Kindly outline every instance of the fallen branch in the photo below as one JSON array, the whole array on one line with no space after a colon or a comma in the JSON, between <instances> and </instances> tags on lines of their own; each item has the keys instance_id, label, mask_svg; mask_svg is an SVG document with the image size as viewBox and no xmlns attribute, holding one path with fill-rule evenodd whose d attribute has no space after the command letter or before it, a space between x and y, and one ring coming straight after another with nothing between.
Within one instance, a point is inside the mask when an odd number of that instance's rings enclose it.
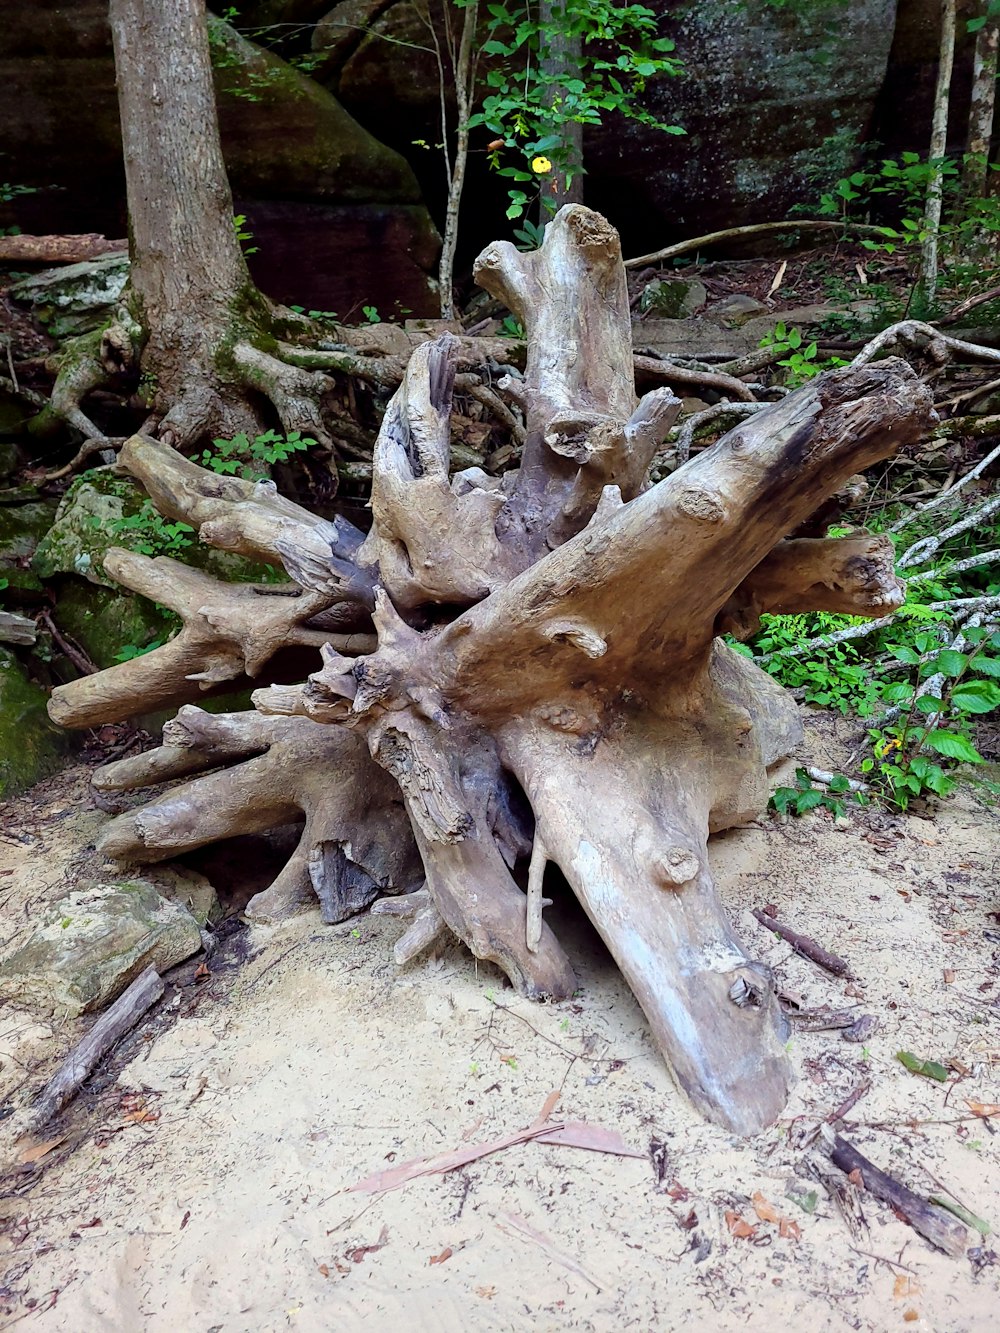
<instances>
[{"instance_id":1,"label":"fallen branch","mask_svg":"<svg viewBox=\"0 0 1000 1333\"><path fill-rule=\"evenodd\" d=\"M793 950L833 974L842 977L848 978L852 976L850 966L845 960L825 949L810 937L803 935L780 923L777 919L756 908L752 914L760 923L790 944Z\"/></svg>"},{"instance_id":2,"label":"fallen branch","mask_svg":"<svg viewBox=\"0 0 1000 1333\"><path fill-rule=\"evenodd\" d=\"M733 227L710 233L668 246L658 251L625 261L625 268L641 267L688 253L719 242L756 235L785 231L850 230L859 234L885 236L885 230L877 226L839 221L802 220L798 221L789 220Z\"/></svg>"},{"instance_id":3,"label":"fallen branch","mask_svg":"<svg viewBox=\"0 0 1000 1333\"><path fill-rule=\"evenodd\" d=\"M979 525L984 522L1000 509L1000 493L997 493L956 523L945 529L937 535L920 539L905 551L898 560L898 569L904 569L910 566L925 562L935 554L942 544L951 538Z\"/></svg>"},{"instance_id":4,"label":"fallen branch","mask_svg":"<svg viewBox=\"0 0 1000 1333\"><path fill-rule=\"evenodd\" d=\"M111 254L128 255L128 239L109 239L97 232L67 235L28 235L24 234L0 236L0 263L25 263L70 264L86 261Z\"/></svg>"},{"instance_id":5,"label":"fallen branch","mask_svg":"<svg viewBox=\"0 0 1000 1333\"><path fill-rule=\"evenodd\" d=\"M146 968L101 1016L87 1034L73 1049L40 1094L31 1112L30 1125L35 1130L42 1128L75 1094L100 1060L139 1020L163 994L164 984L155 968L151 966Z\"/></svg>"},{"instance_id":6,"label":"fallen branch","mask_svg":"<svg viewBox=\"0 0 1000 1333\"><path fill-rule=\"evenodd\" d=\"M860 625L849 626L844 629L762 655L753 659L758 664L783 656L799 656L806 655L817 649L832 647L838 644L865 637L888 627L912 613L905 606L892 614ZM978 597L949 599L930 603L924 608L929 611L943 610L971 614L977 611L987 612L1000 606L1000 596L984 596Z\"/></svg>"},{"instance_id":7,"label":"fallen branch","mask_svg":"<svg viewBox=\"0 0 1000 1333\"><path fill-rule=\"evenodd\" d=\"M678 466L688 461L695 435L703 427L715 421L728 417L743 418L754 414L764 408L768 404L752 402L730 402L717 404L691 416L681 425L674 445Z\"/></svg>"},{"instance_id":8,"label":"fallen branch","mask_svg":"<svg viewBox=\"0 0 1000 1333\"><path fill-rule=\"evenodd\" d=\"M946 315L935 322L940 325L944 325L953 323L973 309L985 303L1000 297L1000 287L994 287L985 292L968 298Z\"/></svg>"},{"instance_id":9,"label":"fallen branch","mask_svg":"<svg viewBox=\"0 0 1000 1333\"><path fill-rule=\"evenodd\" d=\"M694 370L679 366L674 362L647 355L634 355L633 362L636 371L654 376L667 382L709 389L728 394L738 401L755 403L754 395L749 385L731 375L714 370L709 372Z\"/></svg>"},{"instance_id":10,"label":"fallen branch","mask_svg":"<svg viewBox=\"0 0 1000 1333\"><path fill-rule=\"evenodd\" d=\"M850 363L853 368L869 363L881 352L899 343L918 346L921 339L925 340L937 359L946 359L945 352L959 353L984 361L1000 362L1000 349L969 342L942 333L931 325L917 320L904 320L882 331L865 346Z\"/></svg>"},{"instance_id":11,"label":"fallen branch","mask_svg":"<svg viewBox=\"0 0 1000 1333\"><path fill-rule=\"evenodd\" d=\"M955 1258L963 1253L968 1241L968 1233L965 1226L882 1171L839 1135L835 1135L827 1128L822 1136L832 1163L875 1197L888 1204L896 1214L935 1247Z\"/></svg>"},{"instance_id":12,"label":"fallen branch","mask_svg":"<svg viewBox=\"0 0 1000 1333\"><path fill-rule=\"evenodd\" d=\"M919 506L891 526L887 532L892 533L901 530L910 525L918 517L949 502L962 488L982 474L992 463L1000 458L1000 444L964 476L942 491L931 500Z\"/></svg>"},{"instance_id":13,"label":"fallen branch","mask_svg":"<svg viewBox=\"0 0 1000 1333\"><path fill-rule=\"evenodd\" d=\"M29 618L14 613L0 612L0 643L11 643L21 645L29 645L35 643L37 632L35 622Z\"/></svg>"}]
</instances>

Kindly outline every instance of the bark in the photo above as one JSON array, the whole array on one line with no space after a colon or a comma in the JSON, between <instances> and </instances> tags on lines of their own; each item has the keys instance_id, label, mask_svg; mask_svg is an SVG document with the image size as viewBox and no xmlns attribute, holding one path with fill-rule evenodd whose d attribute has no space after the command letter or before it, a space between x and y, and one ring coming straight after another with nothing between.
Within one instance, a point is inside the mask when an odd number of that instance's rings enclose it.
<instances>
[{"instance_id":1,"label":"bark","mask_svg":"<svg viewBox=\"0 0 1000 1333\"><path fill-rule=\"evenodd\" d=\"M472 112L478 61L476 34L478 23L478 0L472 0L462 11L462 26L457 48L453 45L448 53L452 70L452 79L456 100L456 122L454 159L447 149L449 130L447 110L447 91L444 57L433 19L428 17L427 21L437 56L440 86L442 142L448 189L445 223L439 271L441 318L452 321L455 317L454 294L454 269L460 210L468 161L469 143L469 122ZM450 7L446 0L447 29L451 34Z\"/></svg>"},{"instance_id":2,"label":"bark","mask_svg":"<svg viewBox=\"0 0 1000 1333\"><path fill-rule=\"evenodd\" d=\"M973 66L973 80L968 121L967 156L963 172L963 192L968 200L989 194L990 177L989 162L994 120L998 57L998 40L1000 36L1000 20L995 14L991 14L988 0L979 6L979 16L986 20L977 32Z\"/></svg>"},{"instance_id":3,"label":"bark","mask_svg":"<svg viewBox=\"0 0 1000 1333\"><path fill-rule=\"evenodd\" d=\"M929 159L932 169L937 168L945 156L947 148L948 116L956 30L956 0L941 0L941 23L938 70L934 96ZM938 274L938 253L944 179L940 169L935 169L929 181L925 206L924 227L927 237L922 243L921 256L921 281L926 301L931 305L935 299Z\"/></svg>"},{"instance_id":4,"label":"bark","mask_svg":"<svg viewBox=\"0 0 1000 1333\"><path fill-rule=\"evenodd\" d=\"M110 254L125 254L129 248L127 240L110 240L96 233L71 235L9 235L0 237L0 263L15 263L74 264Z\"/></svg>"},{"instance_id":5,"label":"bark","mask_svg":"<svg viewBox=\"0 0 1000 1333\"><path fill-rule=\"evenodd\" d=\"M566 31L566 8L564 0L539 0L538 19L541 28L548 33L548 46L541 63L541 73L557 80L549 89L546 101L550 107L560 99L562 82L571 78L579 78L583 62L581 38ZM569 122L560 127L561 150L556 169L544 179L542 194L543 218L563 205L583 202L583 127L581 123Z\"/></svg>"},{"instance_id":6,"label":"bark","mask_svg":"<svg viewBox=\"0 0 1000 1333\"><path fill-rule=\"evenodd\" d=\"M97 783L127 788L203 774L112 823L102 845L111 854L153 859L239 831L272 827L306 812L304 843L269 898L286 910L313 889L328 916L358 905L374 892L426 885L415 922L396 950L403 962L449 929L530 997L566 997L576 986L570 962L544 919L544 867L554 862L604 938L647 1015L653 1036L690 1099L710 1117L737 1133L754 1133L781 1113L791 1077L784 1027L767 970L748 956L727 919L707 862L708 835L755 817L769 799L768 767L796 747L802 734L794 704L769 676L715 638L723 627L748 632L762 610L827 608L871 616L900 603L888 545L865 534L828 539L828 499L859 472L919 438L935 421L930 391L902 361L890 359L828 373L756 414L654 487L648 466L678 407L669 389L635 397L628 303L617 235L600 216L569 205L549 224L541 250L529 255L495 244L478 261L479 280L522 318L529 336L525 377L499 386L523 409L527 429L520 470L498 483L472 468L449 479L447 438L458 343L448 335L417 349L388 409L375 453L371 534L320 523L268 492L208 476L189 463L156 474L156 445L132 440L123 455L167 511L200 526L202 539L282 561L302 592L293 602L368 614L377 640L353 656L327 643L319 667L302 686L267 685L252 696L259 714L212 721L189 708L167 729L163 749L111 767ZM186 655L202 634L221 671L263 663L276 632L236 596L224 605L167 564L131 560L125 575L152 581L156 565L186 622L165 674L191 682ZM83 683L111 710L122 679L105 672ZM380 854L404 858L405 867L371 864L372 821L381 829ZM281 632L308 633L314 621L293 614ZM527 895L512 871L530 858Z\"/></svg>"}]
</instances>

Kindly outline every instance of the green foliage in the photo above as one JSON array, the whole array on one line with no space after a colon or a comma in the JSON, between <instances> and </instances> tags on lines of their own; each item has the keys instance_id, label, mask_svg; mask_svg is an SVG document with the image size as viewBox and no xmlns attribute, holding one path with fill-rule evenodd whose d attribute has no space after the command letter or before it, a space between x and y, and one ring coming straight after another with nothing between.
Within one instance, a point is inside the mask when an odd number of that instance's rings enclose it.
<instances>
[{"instance_id":1,"label":"green foliage","mask_svg":"<svg viewBox=\"0 0 1000 1333\"><path fill-rule=\"evenodd\" d=\"M211 449L205 449L197 460L202 466L220 475L231 475L253 481L265 479L272 465L286 462L294 455L308 449L316 444L315 440L296 431L283 435L273 430L269 430L251 439L241 431L230 439L214 439Z\"/></svg>"},{"instance_id":2,"label":"green foliage","mask_svg":"<svg viewBox=\"0 0 1000 1333\"><path fill-rule=\"evenodd\" d=\"M246 215L241 214L233 216L233 223L237 238L241 245L245 256L249 256L258 252L259 246L249 246L245 244L253 239L253 234L248 228Z\"/></svg>"},{"instance_id":3,"label":"green foliage","mask_svg":"<svg viewBox=\"0 0 1000 1333\"><path fill-rule=\"evenodd\" d=\"M377 324L381 322L381 317L376 306L372 305L363 305L362 312L366 320L370 324Z\"/></svg>"},{"instance_id":4,"label":"green foliage","mask_svg":"<svg viewBox=\"0 0 1000 1333\"><path fill-rule=\"evenodd\" d=\"M120 663L132 660L162 646L166 640L159 638L144 646L139 646L135 644L125 644L115 656L115 661Z\"/></svg>"},{"instance_id":5,"label":"green foliage","mask_svg":"<svg viewBox=\"0 0 1000 1333\"><path fill-rule=\"evenodd\" d=\"M498 336L524 340L526 336L526 332L522 323L514 315L506 315L502 321Z\"/></svg>"},{"instance_id":6,"label":"green foliage","mask_svg":"<svg viewBox=\"0 0 1000 1333\"><path fill-rule=\"evenodd\" d=\"M780 321L771 333L765 335L758 344L762 348L772 347L776 350L784 351L788 354L775 364L787 370L786 381L789 387L797 387L824 371L849 364L845 359L835 356L821 359L818 355L818 344L814 340L805 345L801 331L794 327L788 327Z\"/></svg>"},{"instance_id":7,"label":"green foliage","mask_svg":"<svg viewBox=\"0 0 1000 1333\"><path fill-rule=\"evenodd\" d=\"M841 797L851 797L855 799L862 799L857 793L851 793L849 779L844 775L834 775L827 789L815 786L804 768L797 768L795 787L779 787L774 792L769 805L780 813L800 816L812 810L823 807L838 817L844 813L845 805Z\"/></svg>"},{"instance_id":8,"label":"green foliage","mask_svg":"<svg viewBox=\"0 0 1000 1333\"><path fill-rule=\"evenodd\" d=\"M125 537L128 549L151 556L166 555L176 556L192 545L193 527L182 522L167 520L157 511L150 500L146 500L135 514L114 520L110 527L115 536ZM89 520L92 527L101 528L103 521L98 515L92 515Z\"/></svg>"},{"instance_id":9,"label":"green foliage","mask_svg":"<svg viewBox=\"0 0 1000 1333\"><path fill-rule=\"evenodd\" d=\"M539 22L536 9L518 0L487 4L487 37L481 52L491 60L486 82L489 90L480 109L469 119L469 129L484 128L500 143L490 151L490 165L510 182L508 218L521 218L539 193L544 178L554 172L570 181L582 171L582 164L573 159L566 130L573 124L597 125L611 112L675 135L684 132L680 127L659 121L641 106L641 98L650 77L677 74L681 67L672 40L658 36L655 11L640 4L616 4L609 0L565 0L546 27ZM569 37L580 40L582 54L574 71L554 75L554 42ZM458 9L467 8L471 0L453 0Z\"/></svg>"}]
</instances>

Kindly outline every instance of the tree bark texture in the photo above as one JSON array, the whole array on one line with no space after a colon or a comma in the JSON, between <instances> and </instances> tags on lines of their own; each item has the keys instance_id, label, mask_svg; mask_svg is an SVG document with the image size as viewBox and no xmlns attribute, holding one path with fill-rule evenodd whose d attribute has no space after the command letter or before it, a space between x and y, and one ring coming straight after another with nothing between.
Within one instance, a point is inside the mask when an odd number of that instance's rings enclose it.
<instances>
[{"instance_id":1,"label":"tree bark texture","mask_svg":"<svg viewBox=\"0 0 1000 1333\"><path fill-rule=\"evenodd\" d=\"M738 1133L754 1133L781 1113L791 1077L784 1027L767 970L747 955L721 905L706 854L709 834L752 819L769 799L768 767L800 742L796 705L773 680L717 636L752 633L762 612L822 608L876 617L902 600L888 543L864 533L830 539L816 512L853 475L920 437L935 421L930 393L904 362L892 359L828 373L756 414L656 486L648 467L679 407L668 388L635 397L628 299L617 234L601 216L575 204L561 209L532 255L496 243L479 258L478 279L526 324L527 370L497 386L525 415L525 442L519 471L495 479L474 468L449 476L449 418L459 344L448 335L417 348L386 414L375 453L370 534L316 519L269 491L209 475L181 460L159 473L156 443L129 441L123 458L166 512L198 526L203 540L283 563L306 615L283 613L287 633L311 633L331 615L368 639L343 646L328 634L317 668L302 686L266 685L253 695L257 713L212 719L189 707L165 731L163 748L99 772L97 785L118 790L188 779L108 826L102 846L115 856L151 860L234 833L306 818L300 852L254 911L276 917L315 892L328 915L426 882L396 957L405 962L449 929L530 997L566 998L576 986L571 963L544 918L544 866L555 863L618 961L681 1088L706 1115ZM163 695L199 688L198 652L219 670L265 668L279 628L247 614L238 598L225 609L162 560L132 568L113 558L126 577L169 582L186 627L164 650ZM154 702L156 672L130 663L64 688L52 707L78 725ZM527 895L513 871L527 865Z\"/></svg>"}]
</instances>

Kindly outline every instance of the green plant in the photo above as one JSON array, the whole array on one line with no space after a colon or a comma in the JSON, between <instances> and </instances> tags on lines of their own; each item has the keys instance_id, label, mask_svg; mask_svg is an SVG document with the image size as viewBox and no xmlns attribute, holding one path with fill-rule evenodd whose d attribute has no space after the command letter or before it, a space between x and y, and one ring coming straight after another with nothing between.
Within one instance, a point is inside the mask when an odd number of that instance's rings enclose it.
<instances>
[{"instance_id":1,"label":"green plant","mask_svg":"<svg viewBox=\"0 0 1000 1333\"><path fill-rule=\"evenodd\" d=\"M818 343L814 340L805 345L801 331L794 327L788 327L780 321L771 333L764 335L759 344L761 348L773 348L788 354L776 363L787 371L786 379L789 387L797 387L824 371L848 364L845 360L837 356L818 358Z\"/></svg>"},{"instance_id":2,"label":"green plant","mask_svg":"<svg viewBox=\"0 0 1000 1333\"><path fill-rule=\"evenodd\" d=\"M134 644L125 644L114 657L115 662L127 662L144 655L164 645L165 639L157 639L142 647Z\"/></svg>"},{"instance_id":3,"label":"green plant","mask_svg":"<svg viewBox=\"0 0 1000 1333\"><path fill-rule=\"evenodd\" d=\"M964 630L963 636L969 652L941 646L931 631L918 633L911 644L901 644L890 650L897 660L914 669L916 680L895 682L882 691L882 701L904 710L897 721L868 731L874 753L860 765L874 786L895 806L904 810L913 797L930 793L936 796L948 795L956 786L955 766L962 763L977 764L984 762L971 737L973 718L1000 708L1000 657L990 653L1000 649L1000 633L973 626Z\"/></svg>"},{"instance_id":4,"label":"green plant","mask_svg":"<svg viewBox=\"0 0 1000 1333\"><path fill-rule=\"evenodd\" d=\"M795 787L778 787L773 794L769 804L779 813L799 816L818 808L825 808L836 816L842 816L846 807L840 796L863 800L862 794L851 792L849 779L844 775L834 775L827 789L814 785L805 768L797 768Z\"/></svg>"},{"instance_id":5,"label":"green plant","mask_svg":"<svg viewBox=\"0 0 1000 1333\"><path fill-rule=\"evenodd\" d=\"M681 68L672 39L657 36L657 15L642 4L616 4L608 0L566 0L543 17L533 5L508 1L488 4L487 38L481 52L492 59L486 82L489 91L480 110L470 117L467 128L485 127L495 139L489 151L492 168L511 182L507 217L520 219L539 190L539 181L556 172L568 185L583 167L573 156L569 126L601 123L606 114L613 112L671 134L684 133L681 127L659 121L642 106L641 98L650 77L679 74ZM569 45L581 53L568 64L561 48ZM467 9L472 0L453 0L458 8Z\"/></svg>"},{"instance_id":6,"label":"green plant","mask_svg":"<svg viewBox=\"0 0 1000 1333\"><path fill-rule=\"evenodd\" d=\"M241 245L244 255L249 256L258 252L260 247L254 246L249 246L245 243L253 239L253 234L247 227L247 217L243 214L233 216L233 223L237 238Z\"/></svg>"},{"instance_id":7,"label":"green plant","mask_svg":"<svg viewBox=\"0 0 1000 1333\"><path fill-rule=\"evenodd\" d=\"M202 466L221 475L234 475L250 481L266 479L272 465L286 462L294 455L308 449L316 444L315 440L296 431L283 435L273 430L269 430L251 439L241 431L230 439L215 439L211 449L205 449L198 460Z\"/></svg>"},{"instance_id":8,"label":"green plant","mask_svg":"<svg viewBox=\"0 0 1000 1333\"><path fill-rule=\"evenodd\" d=\"M166 555L176 556L192 545L193 527L183 522L166 520L156 509L147 498L136 513L114 520L110 526L114 536L124 536L129 549L149 556ZM104 520L95 514L88 519L91 526L100 529L104 527Z\"/></svg>"},{"instance_id":9,"label":"green plant","mask_svg":"<svg viewBox=\"0 0 1000 1333\"><path fill-rule=\"evenodd\" d=\"M381 317L377 307L373 305L363 305L362 312L367 322L371 324L377 324L381 322Z\"/></svg>"},{"instance_id":10,"label":"green plant","mask_svg":"<svg viewBox=\"0 0 1000 1333\"><path fill-rule=\"evenodd\" d=\"M507 337L523 340L526 336L526 332L522 323L514 315L506 315L502 321L498 336Z\"/></svg>"}]
</instances>

